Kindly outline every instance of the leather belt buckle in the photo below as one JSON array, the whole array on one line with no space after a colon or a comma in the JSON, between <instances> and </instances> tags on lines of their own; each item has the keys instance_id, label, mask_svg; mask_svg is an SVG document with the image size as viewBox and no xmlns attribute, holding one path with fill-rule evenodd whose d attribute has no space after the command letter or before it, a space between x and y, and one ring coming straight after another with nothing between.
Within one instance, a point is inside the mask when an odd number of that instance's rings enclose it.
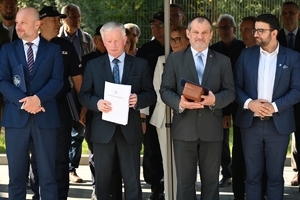
<instances>
[{"instance_id":1,"label":"leather belt buckle","mask_svg":"<svg viewBox=\"0 0 300 200\"><path fill-rule=\"evenodd\" d=\"M270 116L266 116L264 117L259 117L261 121L269 120L273 118Z\"/></svg>"}]
</instances>

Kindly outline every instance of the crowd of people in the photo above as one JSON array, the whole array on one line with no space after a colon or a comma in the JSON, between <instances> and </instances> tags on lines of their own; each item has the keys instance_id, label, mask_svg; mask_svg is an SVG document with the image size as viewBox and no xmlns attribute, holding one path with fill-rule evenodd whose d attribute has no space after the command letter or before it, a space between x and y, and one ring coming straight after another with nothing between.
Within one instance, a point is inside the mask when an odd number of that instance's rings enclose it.
<instances>
[{"instance_id":1,"label":"crowd of people","mask_svg":"<svg viewBox=\"0 0 300 200\"><path fill-rule=\"evenodd\" d=\"M235 200L257 200L261 199L282 200L284 187L283 170L291 132L292 136L292 167L296 174L290 185L299 186L300 152L300 31L298 25L300 10L296 3L288 1L282 4L280 13L282 28L277 17L271 14L261 14L257 16L245 16L240 23L241 41L235 37L238 27L233 16L229 14L219 14L216 32L221 40L211 45L214 32L211 20L205 16L199 16L186 20L184 9L180 4L170 4L170 24L166 24L163 12L157 12L149 21L153 38L138 48L138 40L142 33L138 25L133 23L108 22L97 27L93 36L81 29L81 10L76 4L65 5L60 12L54 6L46 6L39 11L31 7L19 8L17 0L0 0L0 11L2 18L0 26L0 62L1 126L5 127L6 151L9 170L9 199L26 200L26 190L29 185L34 194L31 199L64 200L68 198L69 182L79 183L83 182L76 170L79 166L83 139L87 140L93 191L91 199L122 200L122 183L125 189L124 196L126 200L142 200L140 177L140 150L144 144L143 169L144 180L151 186L151 200L178 199L196 199L195 183L198 166L201 180L201 200L219 200L219 187L232 186ZM128 96L128 116L125 125L105 118L110 114L125 111L106 98L108 82L131 86ZM185 81L208 89L199 102L192 100L183 94ZM171 126L172 148L168 149L166 106L171 108L172 121ZM170 27L170 44L172 53L165 56L165 27ZM173 174L168 172L168 151L172 153ZM229 138L231 126L233 131L233 147L230 153ZM170 184L175 185L173 193L168 189ZM220 166L222 177L219 181Z\"/></svg>"}]
</instances>

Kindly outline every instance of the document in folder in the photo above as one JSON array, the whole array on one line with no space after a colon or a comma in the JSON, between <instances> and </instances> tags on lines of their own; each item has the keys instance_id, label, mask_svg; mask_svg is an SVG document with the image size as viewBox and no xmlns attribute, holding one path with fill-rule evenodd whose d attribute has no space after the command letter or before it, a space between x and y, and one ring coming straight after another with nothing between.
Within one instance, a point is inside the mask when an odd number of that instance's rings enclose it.
<instances>
[{"instance_id":1,"label":"document in folder","mask_svg":"<svg viewBox=\"0 0 300 200\"><path fill-rule=\"evenodd\" d=\"M22 91L25 93L27 92L25 79L23 65L21 64L19 65L18 65L14 67L13 67L11 72L12 74L12 78L13 84L17 87Z\"/></svg>"},{"instance_id":2,"label":"document in folder","mask_svg":"<svg viewBox=\"0 0 300 200\"><path fill-rule=\"evenodd\" d=\"M106 113L102 113L102 119L108 121L118 124L125 125L128 123L129 103L129 99L131 92L131 85L115 84L116 83L105 82L104 96L104 100L109 101L111 104L112 109L110 112Z\"/></svg>"}]
</instances>

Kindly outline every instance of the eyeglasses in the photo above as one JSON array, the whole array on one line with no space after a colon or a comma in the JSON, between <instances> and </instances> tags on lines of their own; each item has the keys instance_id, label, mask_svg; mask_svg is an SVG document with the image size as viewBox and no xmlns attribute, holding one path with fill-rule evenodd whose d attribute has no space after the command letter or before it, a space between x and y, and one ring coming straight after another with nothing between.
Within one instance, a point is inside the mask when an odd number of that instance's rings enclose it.
<instances>
[{"instance_id":1,"label":"eyeglasses","mask_svg":"<svg viewBox=\"0 0 300 200\"><path fill-rule=\"evenodd\" d=\"M254 35L256 31L259 36L263 34L265 30L266 31L272 31L275 29L265 29L261 28L257 29L253 28L255 29L252 29L252 34Z\"/></svg>"},{"instance_id":2,"label":"eyeglasses","mask_svg":"<svg viewBox=\"0 0 300 200\"><path fill-rule=\"evenodd\" d=\"M183 14L177 13L173 13L169 15L171 16L169 17L174 18L179 17Z\"/></svg>"},{"instance_id":3,"label":"eyeglasses","mask_svg":"<svg viewBox=\"0 0 300 200\"><path fill-rule=\"evenodd\" d=\"M156 28L154 27L159 28L163 28L164 26L164 24L162 23L158 23L156 24L150 23L150 27L152 28Z\"/></svg>"},{"instance_id":4,"label":"eyeglasses","mask_svg":"<svg viewBox=\"0 0 300 200\"><path fill-rule=\"evenodd\" d=\"M181 42L181 37L176 37L174 38L170 38L170 44L174 43L177 44Z\"/></svg>"},{"instance_id":5,"label":"eyeglasses","mask_svg":"<svg viewBox=\"0 0 300 200\"><path fill-rule=\"evenodd\" d=\"M220 26L216 28L221 31L222 29L222 31L226 31L230 29L232 26L227 25L225 26Z\"/></svg>"}]
</instances>

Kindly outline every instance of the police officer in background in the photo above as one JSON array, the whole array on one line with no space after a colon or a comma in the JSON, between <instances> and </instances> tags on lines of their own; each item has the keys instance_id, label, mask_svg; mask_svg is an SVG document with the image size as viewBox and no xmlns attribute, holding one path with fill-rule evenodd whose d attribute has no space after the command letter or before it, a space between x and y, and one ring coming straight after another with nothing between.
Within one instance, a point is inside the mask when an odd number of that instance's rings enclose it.
<instances>
[{"instance_id":1,"label":"police officer in background","mask_svg":"<svg viewBox=\"0 0 300 200\"><path fill-rule=\"evenodd\" d=\"M40 25L41 36L48 41L58 44L61 48L64 65L61 70L64 70L64 86L56 96L56 99L61 123L61 127L57 129L57 136L56 141L57 146L56 167L56 178L58 186L58 200L67 200L69 187L69 152L71 141L72 117L66 96L71 90L71 85L69 79L70 76L76 92L78 93L81 87L83 70L74 46L68 41L62 38L57 37L61 25L60 20L62 18L66 18L66 15L59 13L55 7L47 6L40 11L41 27ZM38 174L36 168L35 160L33 151L31 162L30 174L31 184L31 188L34 193L33 199L39 199L39 191Z\"/></svg>"}]
</instances>

